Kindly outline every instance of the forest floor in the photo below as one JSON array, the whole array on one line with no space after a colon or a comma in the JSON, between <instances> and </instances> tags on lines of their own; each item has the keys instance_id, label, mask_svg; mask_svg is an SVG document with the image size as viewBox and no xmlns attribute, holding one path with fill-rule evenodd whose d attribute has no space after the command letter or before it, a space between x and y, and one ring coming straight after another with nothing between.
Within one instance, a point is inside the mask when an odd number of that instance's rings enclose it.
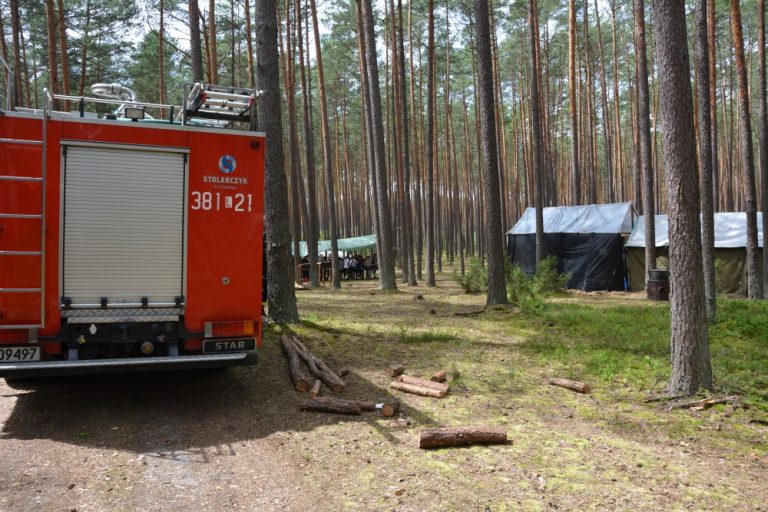
<instances>
[{"instance_id":1,"label":"forest floor","mask_svg":"<svg viewBox=\"0 0 768 512\"><path fill-rule=\"evenodd\" d=\"M703 411L668 410L667 403L643 401L662 392L667 377L668 303L648 303L640 293L569 293L528 312L502 306L481 314L455 315L482 310L485 296L464 294L445 272L435 288L401 286L398 292L380 292L375 281L344 281L340 292L326 288L297 292L303 323L292 328L303 341L333 368L349 367L348 386L339 396L359 400L399 398L402 412L390 419L369 412L357 417L298 411L298 403L307 396L292 390L276 327L269 327L258 365L219 372L182 372L23 381L10 386L0 379L0 510L70 511L137 510L456 511L617 510L768 510L768 429L765 403L768 368L755 352L767 353L768 335L760 322L749 332L739 331L724 312L712 346L719 394L743 393L743 404L719 405ZM427 427L489 425L507 429L509 444L426 450L418 449L419 431ZM391 390L387 366L403 364L411 375L428 376L439 370L448 371L451 390L445 399L426 398ZM588 381L594 392L583 395L545 384L549 375ZM740 341L727 347L720 338Z\"/></svg>"}]
</instances>

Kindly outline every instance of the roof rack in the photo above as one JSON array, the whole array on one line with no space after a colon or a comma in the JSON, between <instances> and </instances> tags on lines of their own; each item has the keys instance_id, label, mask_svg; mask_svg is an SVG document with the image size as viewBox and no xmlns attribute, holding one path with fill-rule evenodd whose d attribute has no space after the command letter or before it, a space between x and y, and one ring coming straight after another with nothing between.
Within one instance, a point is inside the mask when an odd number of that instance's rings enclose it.
<instances>
[{"instance_id":1,"label":"roof rack","mask_svg":"<svg viewBox=\"0 0 768 512\"><path fill-rule=\"evenodd\" d=\"M185 84L184 94L185 100L181 113L182 117L182 124L188 124L191 119L198 118L217 121L246 123L249 130L256 130L257 123L255 103L257 98L262 95L262 91L246 88L239 88L208 84L199 82L192 84Z\"/></svg>"}]
</instances>

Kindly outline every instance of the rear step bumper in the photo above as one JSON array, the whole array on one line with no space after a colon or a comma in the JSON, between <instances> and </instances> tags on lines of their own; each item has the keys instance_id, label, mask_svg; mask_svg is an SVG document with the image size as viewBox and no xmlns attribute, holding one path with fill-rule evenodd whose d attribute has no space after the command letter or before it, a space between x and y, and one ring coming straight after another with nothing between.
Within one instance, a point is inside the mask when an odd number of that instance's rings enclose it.
<instances>
[{"instance_id":1,"label":"rear step bumper","mask_svg":"<svg viewBox=\"0 0 768 512\"><path fill-rule=\"evenodd\" d=\"M133 372L212 368L240 365L254 364L256 360L256 353L239 352L241 353L212 354L137 358L103 359L68 361L53 361L6 363L0 364L0 377L34 377Z\"/></svg>"}]
</instances>

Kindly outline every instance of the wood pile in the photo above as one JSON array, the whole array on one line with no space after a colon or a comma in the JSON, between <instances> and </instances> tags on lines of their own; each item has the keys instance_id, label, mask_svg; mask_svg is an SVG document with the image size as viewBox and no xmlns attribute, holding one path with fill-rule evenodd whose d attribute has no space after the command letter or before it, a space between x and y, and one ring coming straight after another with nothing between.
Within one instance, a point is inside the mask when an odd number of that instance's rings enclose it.
<instances>
[{"instance_id":1,"label":"wood pile","mask_svg":"<svg viewBox=\"0 0 768 512\"><path fill-rule=\"evenodd\" d=\"M434 375L432 379L426 379L405 374L403 367L403 371L395 377L395 381L391 383L390 387L397 390L421 396L436 398L442 398L447 395L449 388L447 384L436 379L445 379L445 372L439 372Z\"/></svg>"}]
</instances>

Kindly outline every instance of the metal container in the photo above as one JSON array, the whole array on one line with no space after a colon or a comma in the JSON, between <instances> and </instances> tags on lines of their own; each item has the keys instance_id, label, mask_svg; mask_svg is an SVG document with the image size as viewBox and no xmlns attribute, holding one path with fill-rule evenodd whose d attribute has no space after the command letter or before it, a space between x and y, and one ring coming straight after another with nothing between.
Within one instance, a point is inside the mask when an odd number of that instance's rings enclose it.
<instances>
[{"instance_id":1,"label":"metal container","mask_svg":"<svg viewBox=\"0 0 768 512\"><path fill-rule=\"evenodd\" d=\"M654 269L649 270L649 275L647 283L647 296L648 300L665 301L669 300L669 270Z\"/></svg>"}]
</instances>

